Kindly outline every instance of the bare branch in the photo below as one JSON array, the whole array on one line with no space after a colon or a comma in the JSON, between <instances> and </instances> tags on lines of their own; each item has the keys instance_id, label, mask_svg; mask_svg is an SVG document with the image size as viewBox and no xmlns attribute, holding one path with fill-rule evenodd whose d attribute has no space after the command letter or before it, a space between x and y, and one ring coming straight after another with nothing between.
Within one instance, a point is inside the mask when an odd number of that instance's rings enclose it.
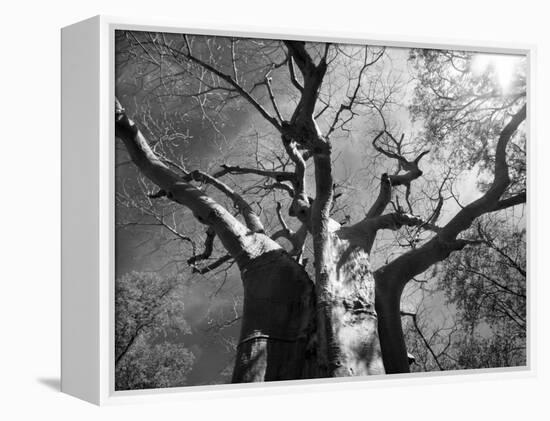
<instances>
[{"instance_id":1,"label":"bare branch","mask_svg":"<svg viewBox=\"0 0 550 421\"><path fill-rule=\"evenodd\" d=\"M372 218L381 215L385 209L387 205L391 200L391 185L390 178L387 173L383 173L381 178L380 189L379 194L376 200L371 207L367 213L366 218Z\"/></svg>"},{"instance_id":2,"label":"bare branch","mask_svg":"<svg viewBox=\"0 0 550 421\"><path fill-rule=\"evenodd\" d=\"M242 196L237 193L223 182L216 178L199 170L193 170L186 179L195 181L204 182L212 185L231 199L233 200L235 206L244 217L247 227L253 232L264 232L264 228L259 217L253 210L251 206L246 202Z\"/></svg>"},{"instance_id":3,"label":"bare branch","mask_svg":"<svg viewBox=\"0 0 550 421\"><path fill-rule=\"evenodd\" d=\"M391 199L391 187L403 185L407 188L405 196L410 212L412 213L412 207L409 200L411 182L418 178L423 174L419 167L419 161L430 151L425 151L420 154L411 162L404 157L400 153L404 136L403 134L398 142L387 130L381 130L373 140L372 144L377 151L390 158L397 160L401 169L408 171L404 174L397 174L389 175L386 173L382 174L379 195L367 213L367 217L371 218L375 216L381 215ZM391 138L397 146L398 153L391 152L379 146L377 142L384 134Z\"/></svg>"},{"instance_id":4,"label":"bare branch","mask_svg":"<svg viewBox=\"0 0 550 421\"><path fill-rule=\"evenodd\" d=\"M281 206L280 202L277 202L276 210L277 216L282 227L282 229L278 231L271 236L272 239L275 240L281 237L285 238L291 243L293 247L291 251L290 250L290 255L297 257L298 262L301 262L302 253L306 237L308 232L306 224L303 224L297 232L292 231L288 226L285 221L282 215L281 210Z\"/></svg>"},{"instance_id":5,"label":"bare branch","mask_svg":"<svg viewBox=\"0 0 550 421\"><path fill-rule=\"evenodd\" d=\"M500 196L504 193L509 183L508 169L505 159L505 149L509 140L526 116L526 106L516 113L500 133L497 150L494 181L486 193L480 198L464 207L443 227L439 230L438 234L421 247L411 250L375 271L375 280L380 287L399 290L413 277L423 272L432 265L448 257L451 252L460 250L467 246L480 244L481 240L455 239L459 234L470 227L475 218L492 211L498 205Z\"/></svg>"},{"instance_id":6,"label":"bare branch","mask_svg":"<svg viewBox=\"0 0 550 421\"><path fill-rule=\"evenodd\" d=\"M281 114L278 106L272 89L271 84L272 78L271 80L270 74L271 70L266 74L265 78L265 82L268 92L273 108L274 109L278 119L282 122L284 120Z\"/></svg>"},{"instance_id":7,"label":"bare branch","mask_svg":"<svg viewBox=\"0 0 550 421\"><path fill-rule=\"evenodd\" d=\"M398 230L404 226L422 226L428 229L438 230L438 227L432 226L418 217L404 212L396 212L377 216L368 217L353 225L341 227L337 232L338 236L342 239L348 240L352 246L358 246L362 248L368 253L370 253L374 240L378 231L385 229L392 230Z\"/></svg>"},{"instance_id":8,"label":"bare branch","mask_svg":"<svg viewBox=\"0 0 550 421\"><path fill-rule=\"evenodd\" d=\"M200 268L196 267L192 268L194 273L205 274L211 271L216 269L225 263L231 260L232 259L231 255L227 254L219 258L213 262L205 266Z\"/></svg>"},{"instance_id":9,"label":"bare branch","mask_svg":"<svg viewBox=\"0 0 550 421\"><path fill-rule=\"evenodd\" d=\"M353 115L349 119L344 121L339 127L342 127L353 117L354 113L353 108L360 92L361 84L363 77L364 73L368 67L376 63L383 55L385 51L385 48L370 62L367 61L368 57L368 48L366 45L365 49L364 62L361 68L357 77L357 82L352 94L348 96L348 102L340 105L340 107L336 113L334 117L333 121L329 127L326 137L329 137L334 131L337 127L337 123L339 122L341 115L345 110L349 112ZM319 115L323 113L320 111Z\"/></svg>"},{"instance_id":10,"label":"bare branch","mask_svg":"<svg viewBox=\"0 0 550 421\"><path fill-rule=\"evenodd\" d=\"M245 99L269 122L279 131L281 130L281 126L275 117L271 116L264 107L253 98L250 93L243 88L233 77L221 71L208 63L193 55L187 36L184 36L188 53L184 53L180 51L175 51L176 55L178 53L183 54L186 58L195 63L200 65L200 66L216 75L230 85L235 88L238 93Z\"/></svg>"},{"instance_id":11,"label":"bare branch","mask_svg":"<svg viewBox=\"0 0 550 421\"><path fill-rule=\"evenodd\" d=\"M516 260L511 257L505 250L495 244L494 239L490 237L487 233L482 230L481 224L478 224L477 230L479 235L482 239L485 244L489 247L495 251L500 255L516 270L524 277L526 277L526 270L518 264Z\"/></svg>"},{"instance_id":12,"label":"bare branch","mask_svg":"<svg viewBox=\"0 0 550 421\"><path fill-rule=\"evenodd\" d=\"M526 118L526 105L524 105L511 119L502 130L500 134L496 149L495 160L495 169L493 182L491 186L483 196L462 209L443 227L440 235L443 239L448 240L455 237L461 232L469 228L474 219L485 213L489 212L499 206L499 199L505 191L510 182L506 160L506 147L510 139L520 125Z\"/></svg>"},{"instance_id":13,"label":"bare branch","mask_svg":"<svg viewBox=\"0 0 550 421\"><path fill-rule=\"evenodd\" d=\"M316 65L307 51L305 47L305 42L301 41L284 41L291 57L297 65L301 72L304 79L304 83L300 100L291 119L292 123L298 123L298 126L314 124L313 116L318 95L327 67L326 57L323 57L320 62ZM301 127L293 127L299 129Z\"/></svg>"},{"instance_id":14,"label":"bare branch","mask_svg":"<svg viewBox=\"0 0 550 421\"><path fill-rule=\"evenodd\" d=\"M142 173L166 193L167 198L189 208L198 220L210 226L215 230L218 237L231 256L239 259L243 265L255 252L252 248L247 249L246 240L249 230L224 208L210 197L174 172L153 152L144 136L133 121L129 119L119 101L115 99L115 134L125 145L132 160ZM246 213L247 223L256 228L260 228L259 218L248 211L246 206L240 202ZM219 189L222 183L218 180L208 176L212 180L219 183L217 185ZM269 246L276 247L274 242Z\"/></svg>"},{"instance_id":15,"label":"bare branch","mask_svg":"<svg viewBox=\"0 0 550 421\"><path fill-rule=\"evenodd\" d=\"M291 231L285 221L281 213L281 204L282 203L278 202L276 204L276 211L278 219L284 231L285 231L290 234L292 232Z\"/></svg>"},{"instance_id":16,"label":"bare branch","mask_svg":"<svg viewBox=\"0 0 550 421\"><path fill-rule=\"evenodd\" d=\"M303 87L298 81L296 77L294 66L294 61L291 55L289 58L288 63L290 76L292 84L299 90L297 91L303 92Z\"/></svg>"},{"instance_id":17,"label":"bare branch","mask_svg":"<svg viewBox=\"0 0 550 421\"><path fill-rule=\"evenodd\" d=\"M517 206L515 205L526 203L526 192L522 192L518 194L502 200L498 201L496 205L493 209L493 211L496 211L506 209L510 207Z\"/></svg>"},{"instance_id":18,"label":"bare branch","mask_svg":"<svg viewBox=\"0 0 550 421\"><path fill-rule=\"evenodd\" d=\"M204 250L201 254L195 255L188 259L187 264L195 268L196 262L210 258L211 254L212 254L214 241L216 234L213 229L209 227L206 232L206 238L204 244Z\"/></svg>"},{"instance_id":19,"label":"bare branch","mask_svg":"<svg viewBox=\"0 0 550 421\"><path fill-rule=\"evenodd\" d=\"M417 320L417 316L416 314L403 311L399 313L403 316L411 317L415 329L422 340L427 350L429 351L433 358L440 371L444 370L439 361L437 356L430 345L426 338L423 334L418 324Z\"/></svg>"},{"instance_id":20,"label":"bare branch","mask_svg":"<svg viewBox=\"0 0 550 421\"><path fill-rule=\"evenodd\" d=\"M218 178L223 176L227 174L253 174L262 176L272 178L279 182L286 181L295 182L295 174L290 172L282 171L273 171L265 170L254 168L249 168L237 166L233 166L222 164L222 169L214 174L213 175L214 178Z\"/></svg>"},{"instance_id":21,"label":"bare branch","mask_svg":"<svg viewBox=\"0 0 550 421\"><path fill-rule=\"evenodd\" d=\"M288 155L295 165L295 170L293 182L294 192L293 201L289 211L289 215L298 217L304 223L308 215L310 204L306 188L306 164L303 156L298 149L295 141L288 137L283 135L282 140L283 144Z\"/></svg>"}]
</instances>

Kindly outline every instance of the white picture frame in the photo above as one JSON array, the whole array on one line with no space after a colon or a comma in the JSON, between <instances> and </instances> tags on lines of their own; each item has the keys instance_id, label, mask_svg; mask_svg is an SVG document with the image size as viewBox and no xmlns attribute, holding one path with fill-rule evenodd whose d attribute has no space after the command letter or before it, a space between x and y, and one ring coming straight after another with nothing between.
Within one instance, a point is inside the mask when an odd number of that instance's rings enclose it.
<instances>
[{"instance_id":1,"label":"white picture frame","mask_svg":"<svg viewBox=\"0 0 550 421\"><path fill-rule=\"evenodd\" d=\"M316 32L292 29L221 26L199 26L175 22L97 16L62 29L62 345L62 360L61 391L99 405L151 401L261 394L275 389L277 393L292 393L299 391L329 390L333 388L378 387L389 384L409 385L473 380L469 374L506 379L531 376L536 372L533 342L533 300L528 299L527 367L453 372L292 381L257 384L243 384L204 386L136 391L114 391L114 132L114 30L125 29L210 35L227 35L249 37L366 44L399 47L416 47L458 49L490 53L523 54L528 58L528 105L532 106L534 46L479 42L466 44L452 40L411 39L378 37L374 35L323 31ZM533 143L531 114L527 116L528 144ZM534 297L536 287L528 275L527 282L528 297Z\"/></svg>"}]
</instances>

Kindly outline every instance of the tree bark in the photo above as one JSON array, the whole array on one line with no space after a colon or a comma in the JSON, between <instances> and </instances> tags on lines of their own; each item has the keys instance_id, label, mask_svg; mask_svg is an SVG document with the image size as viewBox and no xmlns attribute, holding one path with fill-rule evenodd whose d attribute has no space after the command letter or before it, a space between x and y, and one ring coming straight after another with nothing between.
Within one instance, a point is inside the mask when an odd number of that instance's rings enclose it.
<instances>
[{"instance_id":1,"label":"tree bark","mask_svg":"<svg viewBox=\"0 0 550 421\"><path fill-rule=\"evenodd\" d=\"M310 343L314 334L314 286L304 269L282 249L262 254L253 260L241 270L244 293L243 313L241 333L233 375L232 382L249 382L299 379L314 376L314 355L311 351Z\"/></svg>"},{"instance_id":2,"label":"tree bark","mask_svg":"<svg viewBox=\"0 0 550 421\"><path fill-rule=\"evenodd\" d=\"M328 270L323 300L326 306L324 317L327 322L330 335L329 371L324 376L338 377L347 376L359 376L385 374L378 334L378 318L375 306L375 285L368 254L362 248L351 245L348 241L339 238L336 233L330 233L327 245L327 263Z\"/></svg>"},{"instance_id":3,"label":"tree bark","mask_svg":"<svg viewBox=\"0 0 550 421\"><path fill-rule=\"evenodd\" d=\"M397 373L408 372L407 353L401 323L400 306L401 294L406 284L415 276L423 272L433 265L446 259L452 252L461 250L467 245L476 243L476 241L456 238L463 232L469 228L475 219L486 213L525 202L525 194L519 194L509 199L501 200L502 196L510 184L510 180L506 160L506 148L509 141L526 117L526 106L523 106L508 122L501 131L496 148L495 159L494 179L489 189L479 198L461 209L447 224L437 231L437 235L420 247L411 250L378 269L375 273L376 285L376 308L379 314L379 332L385 367L388 373Z\"/></svg>"},{"instance_id":4,"label":"tree bark","mask_svg":"<svg viewBox=\"0 0 550 421\"><path fill-rule=\"evenodd\" d=\"M261 224L243 200L219 181L218 189L240 204L240 208L247 212L244 225L222 206L189 182L201 175L201 180L209 175L191 173L186 179L174 173L156 156L135 124L125 114L121 106L117 103L116 120L116 134L124 143L133 161L143 174L165 192L167 198L189 208L198 219L210 227L236 262L241 272L244 294L242 326L232 382L248 382L299 379L321 377L379 374L384 372L378 336L376 313L374 307L374 280L368 261L368 254L359 248L352 249L349 242L340 238L328 229L328 212L326 206L316 211L322 229L317 232L321 247L317 249L323 253L322 265L324 282L315 286L302 266L274 241L257 228ZM330 163L330 154L320 157Z\"/></svg>"}]
</instances>

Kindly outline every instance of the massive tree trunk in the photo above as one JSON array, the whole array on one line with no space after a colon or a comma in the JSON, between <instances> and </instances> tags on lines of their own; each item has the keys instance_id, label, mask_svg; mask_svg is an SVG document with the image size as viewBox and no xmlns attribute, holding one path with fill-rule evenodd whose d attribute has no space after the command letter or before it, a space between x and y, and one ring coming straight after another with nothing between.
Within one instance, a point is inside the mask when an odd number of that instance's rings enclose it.
<instances>
[{"instance_id":1,"label":"massive tree trunk","mask_svg":"<svg viewBox=\"0 0 550 421\"><path fill-rule=\"evenodd\" d=\"M241 270L244 292L243 321L233 378L234 382L262 381L383 374L384 370L378 337L377 319L374 300L374 280L366 253L358 248L351 250L348 242L332 234L329 241L329 272L322 302L316 300L315 286L303 268L284 251L276 251L262 254ZM319 354L318 341L328 337L330 343L330 356ZM320 331L316 311L322 312L321 316L327 321L324 331ZM325 366L325 361L330 361L329 367Z\"/></svg>"},{"instance_id":2,"label":"massive tree trunk","mask_svg":"<svg viewBox=\"0 0 550 421\"><path fill-rule=\"evenodd\" d=\"M320 359L320 369L323 376L339 377L346 376L360 376L378 374L384 374L384 369L378 335L378 321L375 309L375 287L368 254L362 249L338 237L337 233L328 233L326 265L328 269L324 289L321 294L320 305L324 306L322 316L326 322L325 332L319 332L319 336L326 338L328 345L328 367L323 366L324 358Z\"/></svg>"},{"instance_id":3,"label":"massive tree trunk","mask_svg":"<svg viewBox=\"0 0 550 421\"><path fill-rule=\"evenodd\" d=\"M161 189L162 195L189 208L199 220L210 227L236 262L241 272L244 294L242 326L233 375L233 382L249 382L313 378L317 377L379 374L384 372L377 332L377 321L374 302L374 280L366 252L339 238L336 233L325 227L323 240L325 277L322 288L314 284L300 263L288 254L283 248L264 233L260 221L243 199L221 182L205 174L194 172L182 177L171 171L151 150L144 136L117 102L116 113L116 134L124 143L133 161L143 173ZM245 219L246 227L221 205L189 182L198 179L209 182L233 200Z\"/></svg>"},{"instance_id":4,"label":"massive tree trunk","mask_svg":"<svg viewBox=\"0 0 550 421\"><path fill-rule=\"evenodd\" d=\"M249 382L297 379L311 376L315 370L314 354L310 352L310 342L314 336L314 286L304 269L282 249L262 254L240 269L244 292L242 324L232 382Z\"/></svg>"}]
</instances>

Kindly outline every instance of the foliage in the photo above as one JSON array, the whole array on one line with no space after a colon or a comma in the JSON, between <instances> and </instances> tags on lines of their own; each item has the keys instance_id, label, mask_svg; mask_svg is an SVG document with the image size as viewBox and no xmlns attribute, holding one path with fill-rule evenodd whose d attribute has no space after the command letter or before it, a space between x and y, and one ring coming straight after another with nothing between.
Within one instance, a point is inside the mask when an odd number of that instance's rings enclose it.
<instances>
[{"instance_id":1,"label":"foliage","mask_svg":"<svg viewBox=\"0 0 550 421\"><path fill-rule=\"evenodd\" d=\"M407 320L406 331L408 347L418 362L413 367L422 371L519 366L526 364L526 233L525 229L500 216L482 218L475 229L483 243L450 256L442 265L437 276L438 280L434 288L440 300L443 293L448 312L453 316L450 321L428 319L422 302L417 311L420 321L419 332L411 321Z\"/></svg>"},{"instance_id":2,"label":"foliage","mask_svg":"<svg viewBox=\"0 0 550 421\"><path fill-rule=\"evenodd\" d=\"M184 317L181 293L181 278L163 278L155 274L133 272L117 278L115 286L115 352L116 390L123 390L180 386L185 385L186 378L194 359L193 355L178 339L178 335L190 332Z\"/></svg>"},{"instance_id":3,"label":"foliage","mask_svg":"<svg viewBox=\"0 0 550 421\"><path fill-rule=\"evenodd\" d=\"M453 165L453 169L469 169L476 168L487 177L493 171L495 146L501 131L509 118L526 102L526 76L524 66L519 66L508 57L495 57L467 52L419 49L415 49L410 52L409 59L417 82L413 99L410 108L413 119L422 122L421 142L433 149L432 154L446 160ZM508 162L513 182L510 191L520 191L525 189L526 136L523 132L513 138L509 149ZM512 73L508 75L500 75L499 71ZM486 186L486 181L480 180L480 186ZM511 80L503 80L504 76Z\"/></svg>"},{"instance_id":4,"label":"foliage","mask_svg":"<svg viewBox=\"0 0 550 421\"><path fill-rule=\"evenodd\" d=\"M440 289L446 293L447 303L455 305L457 309L457 318L467 334L458 353L460 364L464 367L482 367L510 365L525 365L526 305L526 232L524 228L515 227L501 218L485 218L479 222L477 228L479 235L483 242L481 246L466 250L462 253L453 256L445 262L445 272L439 283ZM490 350L494 353L491 357L482 354Z\"/></svg>"}]
</instances>

